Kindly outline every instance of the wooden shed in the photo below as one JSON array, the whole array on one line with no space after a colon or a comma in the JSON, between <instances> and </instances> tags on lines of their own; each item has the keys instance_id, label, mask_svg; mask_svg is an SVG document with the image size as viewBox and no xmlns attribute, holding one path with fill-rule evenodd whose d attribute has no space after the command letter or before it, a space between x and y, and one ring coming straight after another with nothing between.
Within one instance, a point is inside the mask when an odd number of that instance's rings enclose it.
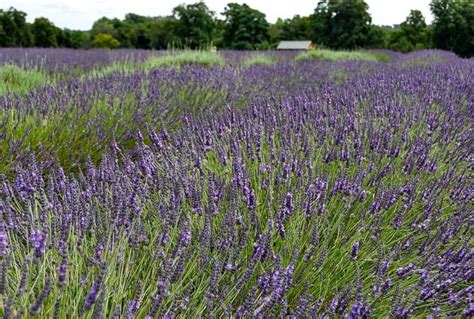
<instances>
[{"instance_id":1,"label":"wooden shed","mask_svg":"<svg viewBox=\"0 0 474 319\"><path fill-rule=\"evenodd\" d=\"M277 50L309 50L313 48L314 48L314 44L311 41L307 40L305 41L281 41L277 47Z\"/></svg>"}]
</instances>

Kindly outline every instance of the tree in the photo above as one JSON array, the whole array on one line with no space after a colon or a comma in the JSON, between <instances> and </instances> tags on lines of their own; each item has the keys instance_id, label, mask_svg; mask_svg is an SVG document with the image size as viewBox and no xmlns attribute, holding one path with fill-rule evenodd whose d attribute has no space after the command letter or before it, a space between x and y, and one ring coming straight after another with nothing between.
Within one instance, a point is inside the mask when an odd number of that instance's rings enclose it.
<instances>
[{"instance_id":1,"label":"tree","mask_svg":"<svg viewBox=\"0 0 474 319\"><path fill-rule=\"evenodd\" d=\"M313 21L313 41L335 49L352 49L365 46L370 42L371 22L371 18L368 12L368 6L364 0L321 0L318 4L312 17Z\"/></svg>"},{"instance_id":2,"label":"tree","mask_svg":"<svg viewBox=\"0 0 474 319\"><path fill-rule=\"evenodd\" d=\"M178 6L173 9L173 14L177 21L175 31L177 36L181 38L184 45L192 49L200 48L208 45L212 43L214 33L216 25L214 18L214 14L203 1L188 5L182 5Z\"/></svg>"},{"instance_id":3,"label":"tree","mask_svg":"<svg viewBox=\"0 0 474 319\"><path fill-rule=\"evenodd\" d=\"M7 47L16 46L16 39L15 35L17 32L16 24L15 24L11 15L9 11L4 12L6 11L1 10L0 13L0 24L2 31L1 33L0 31L0 45L3 47Z\"/></svg>"},{"instance_id":4,"label":"tree","mask_svg":"<svg viewBox=\"0 0 474 319\"><path fill-rule=\"evenodd\" d=\"M65 29L63 32L64 36L66 40L66 45L64 46L71 48L89 48L91 45L90 36L88 32L86 31L71 30Z\"/></svg>"},{"instance_id":5,"label":"tree","mask_svg":"<svg viewBox=\"0 0 474 319\"><path fill-rule=\"evenodd\" d=\"M19 11L12 7L7 11L0 10L0 46L6 47L9 46L13 46L28 47L33 45L33 39L30 27L28 23L26 23L26 13Z\"/></svg>"},{"instance_id":6,"label":"tree","mask_svg":"<svg viewBox=\"0 0 474 319\"><path fill-rule=\"evenodd\" d=\"M32 25L32 34L33 32L35 46L42 47L58 47L58 35L61 30L54 26L54 24L44 17L40 17L35 19Z\"/></svg>"},{"instance_id":7,"label":"tree","mask_svg":"<svg viewBox=\"0 0 474 319\"><path fill-rule=\"evenodd\" d=\"M26 18L27 14L25 12L19 11L11 7L9 11L16 26L17 33L15 34L17 45L23 47L28 47L33 45L33 36L31 32L30 25L26 22Z\"/></svg>"},{"instance_id":8,"label":"tree","mask_svg":"<svg viewBox=\"0 0 474 319\"><path fill-rule=\"evenodd\" d=\"M293 18L284 20L278 19L274 26L276 28L276 32L272 30L274 34L272 34L272 40L306 40L311 39L312 34L312 30L311 19L309 16L303 17L299 15L295 15ZM274 39L276 35L277 39ZM273 29L273 25L271 28Z\"/></svg>"},{"instance_id":9,"label":"tree","mask_svg":"<svg viewBox=\"0 0 474 319\"><path fill-rule=\"evenodd\" d=\"M143 49L151 49L151 40L149 32L150 24L153 19L152 18L130 13L125 16L125 19L118 29L119 36L119 40L122 44L122 46L125 46Z\"/></svg>"},{"instance_id":10,"label":"tree","mask_svg":"<svg viewBox=\"0 0 474 319\"><path fill-rule=\"evenodd\" d=\"M94 38L92 42L93 47L98 48L107 48L111 49L120 47L120 42L112 36L109 34L98 33Z\"/></svg>"},{"instance_id":11,"label":"tree","mask_svg":"<svg viewBox=\"0 0 474 319\"><path fill-rule=\"evenodd\" d=\"M222 14L225 16L225 21L223 33L223 42L226 48L244 50L263 49L268 47L269 35L269 25L265 18L265 14L257 10L251 8L245 4L241 5L236 3L229 3Z\"/></svg>"},{"instance_id":12,"label":"tree","mask_svg":"<svg viewBox=\"0 0 474 319\"><path fill-rule=\"evenodd\" d=\"M429 31L423 15L420 10L412 10L407 18L401 25L401 29L408 40L412 45L414 49L422 49L430 47Z\"/></svg>"},{"instance_id":13,"label":"tree","mask_svg":"<svg viewBox=\"0 0 474 319\"><path fill-rule=\"evenodd\" d=\"M393 33L394 29L392 26L384 26L372 25L369 34L368 41L365 46L365 47L370 48L375 48L379 49L388 48L388 38L389 40L391 34Z\"/></svg>"},{"instance_id":14,"label":"tree","mask_svg":"<svg viewBox=\"0 0 474 319\"><path fill-rule=\"evenodd\" d=\"M150 46L155 49L167 49L180 41L175 35L178 22L175 18L171 16L172 17L160 17L155 19L151 22L149 32L150 41Z\"/></svg>"},{"instance_id":15,"label":"tree","mask_svg":"<svg viewBox=\"0 0 474 319\"><path fill-rule=\"evenodd\" d=\"M433 40L435 47L446 50L450 50L460 55L465 57L474 55L474 3L470 0L431 0L430 7L434 16L433 27Z\"/></svg>"},{"instance_id":16,"label":"tree","mask_svg":"<svg viewBox=\"0 0 474 319\"><path fill-rule=\"evenodd\" d=\"M114 25L114 21L106 17L103 17L98 20L94 22L91 31L91 38L93 39L99 34L108 34L114 37L114 38L118 38L118 34L116 30L117 23L116 21ZM118 20L119 23L120 21L121 20L116 19L113 20Z\"/></svg>"},{"instance_id":17,"label":"tree","mask_svg":"<svg viewBox=\"0 0 474 319\"><path fill-rule=\"evenodd\" d=\"M402 24L389 35L388 42L388 47L393 50L404 52L408 52L414 50L430 48L431 44L429 29L420 10L411 10L410 14Z\"/></svg>"}]
</instances>

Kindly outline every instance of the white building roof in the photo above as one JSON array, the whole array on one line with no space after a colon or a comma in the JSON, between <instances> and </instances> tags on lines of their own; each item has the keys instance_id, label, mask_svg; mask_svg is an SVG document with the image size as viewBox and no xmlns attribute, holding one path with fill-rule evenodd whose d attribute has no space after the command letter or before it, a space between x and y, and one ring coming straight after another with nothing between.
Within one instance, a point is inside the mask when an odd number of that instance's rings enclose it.
<instances>
[{"instance_id":1,"label":"white building roof","mask_svg":"<svg viewBox=\"0 0 474 319\"><path fill-rule=\"evenodd\" d=\"M309 41L281 41L278 46L277 49L278 50L305 50L309 48L311 44L311 41L307 40Z\"/></svg>"}]
</instances>

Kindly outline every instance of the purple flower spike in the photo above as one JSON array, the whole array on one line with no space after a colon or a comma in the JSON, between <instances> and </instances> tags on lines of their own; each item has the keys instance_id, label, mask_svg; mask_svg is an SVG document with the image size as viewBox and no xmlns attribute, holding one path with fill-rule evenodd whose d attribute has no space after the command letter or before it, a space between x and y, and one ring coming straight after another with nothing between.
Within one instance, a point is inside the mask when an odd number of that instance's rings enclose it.
<instances>
[{"instance_id":1,"label":"purple flower spike","mask_svg":"<svg viewBox=\"0 0 474 319\"><path fill-rule=\"evenodd\" d=\"M0 256L5 257L7 254L8 250L8 237L7 233L3 230L0 230Z\"/></svg>"},{"instance_id":2,"label":"purple flower spike","mask_svg":"<svg viewBox=\"0 0 474 319\"><path fill-rule=\"evenodd\" d=\"M356 260L358 255L359 249L359 242L355 242L352 247L351 254L351 258L352 260Z\"/></svg>"},{"instance_id":3,"label":"purple flower spike","mask_svg":"<svg viewBox=\"0 0 474 319\"><path fill-rule=\"evenodd\" d=\"M44 255L46 246L46 236L41 230L37 229L38 230L33 231L29 239L31 244L34 248L34 254L35 258L40 258Z\"/></svg>"}]
</instances>

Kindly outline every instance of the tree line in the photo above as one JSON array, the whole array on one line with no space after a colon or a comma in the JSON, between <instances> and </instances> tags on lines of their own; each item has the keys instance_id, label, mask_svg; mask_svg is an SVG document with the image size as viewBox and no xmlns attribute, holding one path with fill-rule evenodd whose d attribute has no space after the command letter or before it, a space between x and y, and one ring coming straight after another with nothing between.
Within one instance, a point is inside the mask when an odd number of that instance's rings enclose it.
<instances>
[{"instance_id":1,"label":"tree line","mask_svg":"<svg viewBox=\"0 0 474 319\"><path fill-rule=\"evenodd\" d=\"M26 22L26 13L13 8L6 10L0 10L0 47L16 47L119 48L162 49L173 48L184 48L197 49L212 46L225 49L250 50L274 48L280 40L311 40L319 46L336 49L380 48L406 52L419 49L438 48L452 51L462 56L474 56L474 2L470 0L431 0L430 8L435 20L429 26L420 11L412 10L406 20L395 26L380 26L372 24L367 3L362 0L320 0L312 14L305 16L297 15L290 19L278 19L273 25L267 21L265 14L245 4L228 3L222 14L223 18L219 18L202 2L175 7L169 16L148 17L130 13L122 19L104 17L94 22L90 31L80 31L57 28L49 19L42 17L36 18L32 24Z\"/></svg>"}]
</instances>

